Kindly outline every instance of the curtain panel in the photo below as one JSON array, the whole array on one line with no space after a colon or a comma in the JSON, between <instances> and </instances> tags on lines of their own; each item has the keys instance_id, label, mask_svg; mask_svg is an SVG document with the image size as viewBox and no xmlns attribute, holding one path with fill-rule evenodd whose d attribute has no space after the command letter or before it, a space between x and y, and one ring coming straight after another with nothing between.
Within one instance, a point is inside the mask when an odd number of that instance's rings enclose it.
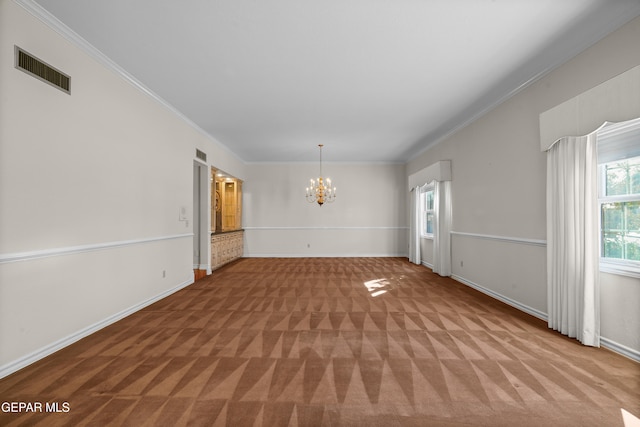
<instances>
[{"instance_id":1,"label":"curtain panel","mask_svg":"<svg viewBox=\"0 0 640 427\"><path fill-rule=\"evenodd\" d=\"M416 264L421 264L420 243L421 236L420 229L421 217L420 194L420 186L417 186L411 190L410 197L410 212L409 235L409 261Z\"/></svg>"},{"instance_id":2,"label":"curtain panel","mask_svg":"<svg viewBox=\"0 0 640 427\"><path fill-rule=\"evenodd\" d=\"M583 137L566 137L559 140L548 150L547 159L547 274L548 326L572 338L576 338L585 345L600 347L600 318L598 273L599 269L598 224L597 155L596 132Z\"/></svg>"},{"instance_id":3,"label":"curtain panel","mask_svg":"<svg viewBox=\"0 0 640 427\"><path fill-rule=\"evenodd\" d=\"M451 241L450 236L452 224L451 181L434 181L433 185L434 193L434 225L433 248L433 271L441 276L451 276L452 272L451 265Z\"/></svg>"}]
</instances>

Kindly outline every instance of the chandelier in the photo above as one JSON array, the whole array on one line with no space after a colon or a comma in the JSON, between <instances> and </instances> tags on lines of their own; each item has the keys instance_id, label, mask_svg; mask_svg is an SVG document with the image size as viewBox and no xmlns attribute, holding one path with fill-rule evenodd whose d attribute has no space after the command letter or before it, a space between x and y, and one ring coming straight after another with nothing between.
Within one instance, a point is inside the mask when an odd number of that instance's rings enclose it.
<instances>
[{"instance_id":1,"label":"chandelier","mask_svg":"<svg viewBox=\"0 0 640 427\"><path fill-rule=\"evenodd\" d=\"M332 187L331 179L327 177L325 185L322 175L322 150L323 144L319 144L320 150L320 173L317 182L313 179L310 180L310 187L306 187L306 200L311 203L316 202L321 206L326 202L329 203L335 201L336 195L336 187Z\"/></svg>"}]
</instances>

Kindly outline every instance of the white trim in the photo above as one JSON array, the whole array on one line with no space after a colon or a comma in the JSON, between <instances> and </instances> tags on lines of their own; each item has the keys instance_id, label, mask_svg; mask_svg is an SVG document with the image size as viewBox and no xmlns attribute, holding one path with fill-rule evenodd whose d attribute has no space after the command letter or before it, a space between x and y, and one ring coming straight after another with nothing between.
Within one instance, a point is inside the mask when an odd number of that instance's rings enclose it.
<instances>
[{"instance_id":1,"label":"white trim","mask_svg":"<svg viewBox=\"0 0 640 427\"><path fill-rule=\"evenodd\" d=\"M373 165L405 165L407 161L399 160L366 161L351 160L347 160L325 161L323 158L323 164L348 165L366 165L364 166ZM247 165L269 165L273 166L294 164L299 165L304 165L308 164L318 166L318 159L315 160L270 160L260 161L252 160L243 162Z\"/></svg>"},{"instance_id":2,"label":"white trim","mask_svg":"<svg viewBox=\"0 0 640 427\"><path fill-rule=\"evenodd\" d=\"M640 351L633 349L603 337L600 337L600 342L601 346L606 348L612 351L627 357L635 361L636 362L640 362Z\"/></svg>"},{"instance_id":3,"label":"white trim","mask_svg":"<svg viewBox=\"0 0 640 427\"><path fill-rule=\"evenodd\" d=\"M548 318L548 314L541 311L521 303L475 283L460 276L452 274L453 279L468 286L481 292L522 311L547 322Z\"/></svg>"},{"instance_id":4,"label":"white trim","mask_svg":"<svg viewBox=\"0 0 640 427\"><path fill-rule=\"evenodd\" d=\"M510 243L524 244L538 246L546 247L547 243L546 240L530 239L524 238L503 236L489 235L474 233L451 231L451 235L456 235L469 237L481 239L491 240Z\"/></svg>"},{"instance_id":5,"label":"white trim","mask_svg":"<svg viewBox=\"0 0 640 427\"><path fill-rule=\"evenodd\" d=\"M66 255L83 253L128 246L153 242L183 238L188 237L192 237L193 233L182 234L156 237L149 238L128 240L76 246L57 248L46 249L33 251L4 254L0 254L0 264L23 261L27 261L50 257Z\"/></svg>"},{"instance_id":6,"label":"white trim","mask_svg":"<svg viewBox=\"0 0 640 427\"><path fill-rule=\"evenodd\" d=\"M606 258L600 258L599 267L600 272L625 276L635 278L640 278L640 269L637 264L639 262L627 262L629 263L621 262L616 262L613 260Z\"/></svg>"},{"instance_id":7,"label":"white trim","mask_svg":"<svg viewBox=\"0 0 640 427\"><path fill-rule=\"evenodd\" d=\"M133 76L66 25L33 0L12 0L48 27L63 37L106 68L119 76L128 83L173 113L191 127L238 160L243 161L240 157L225 145L220 142L177 109L172 105L143 84Z\"/></svg>"},{"instance_id":8,"label":"white trim","mask_svg":"<svg viewBox=\"0 0 640 427\"><path fill-rule=\"evenodd\" d=\"M198 158L193 158L194 162L197 163L202 166L209 167L209 164L206 162Z\"/></svg>"},{"instance_id":9,"label":"white trim","mask_svg":"<svg viewBox=\"0 0 640 427\"><path fill-rule=\"evenodd\" d=\"M490 102L474 114L451 129L436 137L430 142L425 145L418 151L411 155L408 161L409 163L420 156L430 149L440 144L458 132L476 121L505 102L534 84L543 78L548 74L563 64L565 60L563 59L554 63L536 74L506 94L500 97L493 102ZM571 57L585 50L598 40L607 35L602 33L599 39L584 43L577 49L573 51L573 55L568 55ZM618 28L625 23L619 24Z\"/></svg>"},{"instance_id":10,"label":"white trim","mask_svg":"<svg viewBox=\"0 0 640 427\"><path fill-rule=\"evenodd\" d=\"M300 227L293 227L275 226L273 227L243 227L243 230L247 231L248 230L367 230L371 229L374 230L406 230L410 227L405 226L397 227L374 227L376 226L369 227L365 226L359 227Z\"/></svg>"},{"instance_id":11,"label":"white trim","mask_svg":"<svg viewBox=\"0 0 640 427\"><path fill-rule=\"evenodd\" d=\"M520 303L510 298L504 296L496 292L479 285L460 276L456 275L450 276L455 280L481 292L504 303L544 321L548 323L548 314L541 311ZM633 349L601 336L600 339L600 345L608 349L631 359L637 362L640 362L640 351ZM429 266L423 260L422 265Z\"/></svg>"},{"instance_id":12,"label":"white trim","mask_svg":"<svg viewBox=\"0 0 640 427\"><path fill-rule=\"evenodd\" d=\"M102 320L54 342L26 355L4 365L0 366L0 378L3 378L33 363L98 331L160 300L171 294L176 292L193 283L194 283L193 274L192 277L176 286L157 295L132 306L118 313L112 315Z\"/></svg>"}]
</instances>

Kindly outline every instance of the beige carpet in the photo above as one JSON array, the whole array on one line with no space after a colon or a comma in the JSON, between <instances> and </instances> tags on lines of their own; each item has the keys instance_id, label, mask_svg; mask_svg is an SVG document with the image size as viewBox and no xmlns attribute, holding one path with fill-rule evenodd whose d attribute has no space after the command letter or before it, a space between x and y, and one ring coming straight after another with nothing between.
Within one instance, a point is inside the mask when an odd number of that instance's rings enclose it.
<instances>
[{"instance_id":1,"label":"beige carpet","mask_svg":"<svg viewBox=\"0 0 640 427\"><path fill-rule=\"evenodd\" d=\"M640 365L610 351L585 347L546 328L545 323L401 258L312 258L308 259L242 259L219 270L179 292L79 342L0 381L0 401L9 402L42 403L42 412L7 413L5 403L0 416L0 426L38 425L227 426L623 426L621 408L640 417ZM52 402L59 403L58 412L45 412L53 409Z\"/></svg>"}]
</instances>

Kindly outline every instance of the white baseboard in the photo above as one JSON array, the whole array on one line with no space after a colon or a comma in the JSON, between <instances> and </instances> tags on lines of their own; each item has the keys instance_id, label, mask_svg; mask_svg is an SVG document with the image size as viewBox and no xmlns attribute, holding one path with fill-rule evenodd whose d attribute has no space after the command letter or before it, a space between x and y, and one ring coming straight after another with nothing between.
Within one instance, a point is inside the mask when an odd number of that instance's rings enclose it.
<instances>
[{"instance_id":1,"label":"white baseboard","mask_svg":"<svg viewBox=\"0 0 640 427\"><path fill-rule=\"evenodd\" d=\"M164 298L169 295L174 293L195 282L192 274L191 278L170 289L126 309L76 332L39 349L7 364L0 366L0 379L5 377L35 362L96 332L101 329L114 323Z\"/></svg>"},{"instance_id":2,"label":"white baseboard","mask_svg":"<svg viewBox=\"0 0 640 427\"><path fill-rule=\"evenodd\" d=\"M496 299L546 322L548 321L548 314L518 302L510 298L504 296L496 292L483 287L460 276L452 275L451 277L455 280L479 291ZM631 359L637 362L640 362L640 351L633 349L601 336L600 341L601 346ZM427 265L424 261L422 265Z\"/></svg>"},{"instance_id":3,"label":"white baseboard","mask_svg":"<svg viewBox=\"0 0 640 427\"><path fill-rule=\"evenodd\" d=\"M545 321L549 320L547 314L541 311L528 306L484 287L457 275L450 276L455 280L479 291L526 313Z\"/></svg>"},{"instance_id":4,"label":"white baseboard","mask_svg":"<svg viewBox=\"0 0 640 427\"><path fill-rule=\"evenodd\" d=\"M421 263L422 265L431 269L433 269L433 265L423 260L422 262L421 260Z\"/></svg>"},{"instance_id":5,"label":"white baseboard","mask_svg":"<svg viewBox=\"0 0 640 427\"><path fill-rule=\"evenodd\" d=\"M601 346L606 348L614 352L618 353L627 357L635 361L640 363L640 351L636 350L615 342L603 337L600 337L600 342Z\"/></svg>"}]
</instances>

